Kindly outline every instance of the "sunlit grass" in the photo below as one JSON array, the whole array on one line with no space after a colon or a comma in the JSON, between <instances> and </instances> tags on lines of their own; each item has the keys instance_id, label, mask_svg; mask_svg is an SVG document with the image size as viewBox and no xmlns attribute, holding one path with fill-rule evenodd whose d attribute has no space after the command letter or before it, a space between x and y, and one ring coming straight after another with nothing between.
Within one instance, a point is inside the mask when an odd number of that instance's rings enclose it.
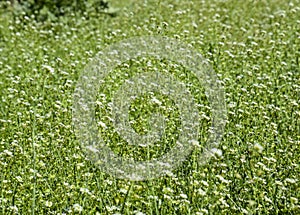
<instances>
[{"instance_id":1,"label":"sunlit grass","mask_svg":"<svg viewBox=\"0 0 300 215\"><path fill-rule=\"evenodd\" d=\"M0 179L0 214L34 214L38 214L153 214L300 214L299 166L300 142L299 108L300 86L300 9L298 0L287 1L160 1L152 0L139 2L121 10L115 18L93 13L86 17L72 16L63 18L58 22L37 23L30 17L14 19L7 11L1 11L0 20ZM183 82L192 83L191 90L200 104L199 109L201 115L200 146L181 167L169 175L152 181L134 182L116 179L98 170L96 166L86 158L73 132L71 107L76 82L85 65L101 50L114 43L130 37L156 34L177 39L191 45L207 58L225 87L228 118L225 133L216 154L206 165L200 166L197 161L206 138L210 121L210 109L202 88L189 77L182 77ZM134 108L142 112L143 101L149 108L149 99L146 94L144 99L136 100L130 116L137 119L134 125L136 130L144 133L148 123L135 116ZM133 149L137 158L148 159L142 150L126 148L126 143L113 142L112 149L130 157ZM149 69L168 69L177 74L185 74L184 68L177 68L164 62L153 61ZM122 79L122 74L134 71L142 63L138 62L122 66L115 71ZM168 130L176 136L176 108L173 109ZM151 156L159 156L160 147L152 146ZM173 101L162 98L168 108ZM119 83L112 78L106 82ZM103 91L107 100L112 99ZM167 149L169 144L160 144ZM104 134L111 135L108 130Z\"/></svg>"}]
</instances>

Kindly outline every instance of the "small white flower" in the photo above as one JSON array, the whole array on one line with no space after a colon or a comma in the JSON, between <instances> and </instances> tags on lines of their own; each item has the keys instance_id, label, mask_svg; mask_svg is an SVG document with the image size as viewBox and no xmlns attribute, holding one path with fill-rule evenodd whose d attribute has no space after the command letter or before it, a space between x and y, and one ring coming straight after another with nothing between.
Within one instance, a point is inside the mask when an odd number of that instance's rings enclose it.
<instances>
[{"instance_id":1,"label":"small white flower","mask_svg":"<svg viewBox=\"0 0 300 215\"><path fill-rule=\"evenodd\" d=\"M201 180L200 182L205 186L208 187L210 185L205 181Z\"/></svg>"},{"instance_id":2,"label":"small white flower","mask_svg":"<svg viewBox=\"0 0 300 215\"><path fill-rule=\"evenodd\" d=\"M86 188L80 188L80 192L84 194L91 194L91 192Z\"/></svg>"},{"instance_id":3,"label":"small white flower","mask_svg":"<svg viewBox=\"0 0 300 215\"><path fill-rule=\"evenodd\" d=\"M109 185L112 185L113 183L113 181L106 179L107 180L103 181Z\"/></svg>"},{"instance_id":4,"label":"small white flower","mask_svg":"<svg viewBox=\"0 0 300 215\"><path fill-rule=\"evenodd\" d=\"M268 203L273 203L271 199L266 196L264 196L265 201L270 202Z\"/></svg>"},{"instance_id":5,"label":"small white flower","mask_svg":"<svg viewBox=\"0 0 300 215\"><path fill-rule=\"evenodd\" d=\"M264 149L263 146L259 145L261 144L255 143L253 149L254 147L254 150L260 153L262 153L263 149Z\"/></svg>"},{"instance_id":6,"label":"small white flower","mask_svg":"<svg viewBox=\"0 0 300 215\"><path fill-rule=\"evenodd\" d=\"M208 210L206 209L201 209L200 212L197 213L201 214L209 214Z\"/></svg>"},{"instance_id":7,"label":"small white flower","mask_svg":"<svg viewBox=\"0 0 300 215\"><path fill-rule=\"evenodd\" d=\"M163 198L166 199L170 200L171 198L169 195L163 194Z\"/></svg>"},{"instance_id":8,"label":"small white flower","mask_svg":"<svg viewBox=\"0 0 300 215\"><path fill-rule=\"evenodd\" d=\"M16 176L17 181L21 183L23 182L22 178L20 176Z\"/></svg>"},{"instance_id":9,"label":"small white flower","mask_svg":"<svg viewBox=\"0 0 300 215\"><path fill-rule=\"evenodd\" d=\"M110 212L118 210L119 208L115 206L110 206L112 207L106 206L106 209Z\"/></svg>"},{"instance_id":10,"label":"small white flower","mask_svg":"<svg viewBox=\"0 0 300 215\"><path fill-rule=\"evenodd\" d=\"M122 188L118 191L121 193L126 194L127 192L127 190L123 188Z\"/></svg>"},{"instance_id":11,"label":"small white flower","mask_svg":"<svg viewBox=\"0 0 300 215\"><path fill-rule=\"evenodd\" d=\"M87 148L87 149L94 153L98 153L99 152L94 146L90 145L85 147Z\"/></svg>"},{"instance_id":12,"label":"small white flower","mask_svg":"<svg viewBox=\"0 0 300 215\"><path fill-rule=\"evenodd\" d=\"M104 122L100 121L99 123L98 121L98 125L105 129L107 128L106 124Z\"/></svg>"},{"instance_id":13,"label":"small white flower","mask_svg":"<svg viewBox=\"0 0 300 215\"><path fill-rule=\"evenodd\" d=\"M200 147L200 145L198 141L196 140L191 140L191 144L195 147Z\"/></svg>"},{"instance_id":14,"label":"small white flower","mask_svg":"<svg viewBox=\"0 0 300 215\"><path fill-rule=\"evenodd\" d=\"M84 163L79 163L77 164L76 165L77 169L81 169L81 167L84 167Z\"/></svg>"},{"instance_id":15,"label":"small white flower","mask_svg":"<svg viewBox=\"0 0 300 215\"><path fill-rule=\"evenodd\" d=\"M216 148L212 148L211 150L212 154L218 157L222 157L222 150Z\"/></svg>"},{"instance_id":16,"label":"small white flower","mask_svg":"<svg viewBox=\"0 0 300 215\"><path fill-rule=\"evenodd\" d=\"M200 188L197 190L197 193L199 193L199 195L204 196L206 195L206 192Z\"/></svg>"},{"instance_id":17,"label":"small white flower","mask_svg":"<svg viewBox=\"0 0 300 215\"><path fill-rule=\"evenodd\" d=\"M6 150L2 151L9 156L12 156L14 154L10 151Z\"/></svg>"},{"instance_id":18,"label":"small white flower","mask_svg":"<svg viewBox=\"0 0 300 215\"><path fill-rule=\"evenodd\" d=\"M83 209L81 205L77 204L75 204L73 205L74 211L78 212L82 212Z\"/></svg>"},{"instance_id":19,"label":"small white flower","mask_svg":"<svg viewBox=\"0 0 300 215\"><path fill-rule=\"evenodd\" d=\"M45 206L50 208L53 204L51 201L46 201L45 204Z\"/></svg>"},{"instance_id":20,"label":"small white flower","mask_svg":"<svg viewBox=\"0 0 300 215\"><path fill-rule=\"evenodd\" d=\"M173 193L174 191L169 187L165 187L164 189L163 187L163 192L166 193Z\"/></svg>"},{"instance_id":21,"label":"small white flower","mask_svg":"<svg viewBox=\"0 0 300 215\"><path fill-rule=\"evenodd\" d=\"M220 175L215 176L220 179L219 180L223 183L227 184L231 182L230 180L227 180Z\"/></svg>"},{"instance_id":22,"label":"small white flower","mask_svg":"<svg viewBox=\"0 0 300 215\"><path fill-rule=\"evenodd\" d=\"M151 101L159 105L162 105L162 102L160 101L155 97L151 99Z\"/></svg>"},{"instance_id":23,"label":"small white flower","mask_svg":"<svg viewBox=\"0 0 300 215\"><path fill-rule=\"evenodd\" d=\"M295 179L287 178L286 177L285 182L287 182L292 184L296 183L296 180Z\"/></svg>"},{"instance_id":24,"label":"small white flower","mask_svg":"<svg viewBox=\"0 0 300 215\"><path fill-rule=\"evenodd\" d=\"M54 73L54 68L51 68L53 67L46 65L41 66L47 70L52 74Z\"/></svg>"},{"instance_id":25,"label":"small white flower","mask_svg":"<svg viewBox=\"0 0 300 215\"><path fill-rule=\"evenodd\" d=\"M187 195L185 194L180 194L180 197L184 199L187 199Z\"/></svg>"},{"instance_id":26,"label":"small white flower","mask_svg":"<svg viewBox=\"0 0 300 215\"><path fill-rule=\"evenodd\" d=\"M18 207L16 206L10 206L10 209L16 213L18 212Z\"/></svg>"},{"instance_id":27,"label":"small white flower","mask_svg":"<svg viewBox=\"0 0 300 215\"><path fill-rule=\"evenodd\" d=\"M144 213L140 212L136 212L135 215L147 215Z\"/></svg>"}]
</instances>

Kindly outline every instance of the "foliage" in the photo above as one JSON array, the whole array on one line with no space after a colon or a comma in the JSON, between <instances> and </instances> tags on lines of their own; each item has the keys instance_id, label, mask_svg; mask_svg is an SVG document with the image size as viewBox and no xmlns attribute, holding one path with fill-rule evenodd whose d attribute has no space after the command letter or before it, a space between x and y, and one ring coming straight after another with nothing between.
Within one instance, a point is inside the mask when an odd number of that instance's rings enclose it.
<instances>
[{"instance_id":1,"label":"foliage","mask_svg":"<svg viewBox=\"0 0 300 215\"><path fill-rule=\"evenodd\" d=\"M137 2L130 8L125 8L114 19L102 14L75 16L68 16L58 21L37 22L34 16L25 17L27 24L3 10L0 14L0 214L173 214L300 214L300 167L299 163L300 147L300 100L300 49L300 0L281 1L277 0L261 1L207 0L199 1L149 0ZM86 64L100 51L112 44L130 37L157 34L177 39L186 43L198 50L208 59L226 90L226 102L228 110L228 120L225 133L216 155L206 165L199 165L197 160L206 139L210 120L210 109L204 98L199 105L202 116L201 120L202 126L199 130L199 147L180 168L166 176L151 181L135 182L117 179L100 171L88 160L74 134L72 123L72 105L73 93L79 76ZM163 71L167 68L186 76L185 69L154 60L148 64L144 61L124 64L114 72L119 76L141 68ZM121 154L124 147L125 156L130 156L131 149L124 142L110 142L115 151ZM133 119L137 118L134 127L143 133L147 128L147 123L137 117L131 109ZM142 112L149 102L146 96L133 104L133 108ZM116 89L115 80L113 75L106 80L106 86ZM176 119L172 119L168 131L176 133ZM200 87L195 94L202 98L206 96ZM151 150L154 158L160 149L154 146ZM111 100L110 94L105 92L102 99ZM187 79L187 85L198 86ZM172 106L171 101L166 101L166 107ZM108 136L113 132L105 131Z\"/></svg>"},{"instance_id":2,"label":"foliage","mask_svg":"<svg viewBox=\"0 0 300 215\"><path fill-rule=\"evenodd\" d=\"M97 11L103 11L108 9L110 4L105 0L92 0L88 1L80 0L72 0L74 1L66 0L34 0L24 1L21 0L17 1L13 1L10 3L13 8L13 12L15 16L20 16L24 15L29 16L34 15L38 21L45 21L46 19L50 19L55 20L57 17L70 14L71 13L83 13L89 10L93 9Z\"/></svg>"}]
</instances>

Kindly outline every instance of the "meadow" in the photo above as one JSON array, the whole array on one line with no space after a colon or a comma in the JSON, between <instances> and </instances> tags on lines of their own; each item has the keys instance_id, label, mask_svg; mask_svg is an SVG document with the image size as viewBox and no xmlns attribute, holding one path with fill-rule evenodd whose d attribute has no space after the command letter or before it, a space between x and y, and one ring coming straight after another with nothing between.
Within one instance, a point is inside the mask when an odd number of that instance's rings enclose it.
<instances>
[{"instance_id":1,"label":"meadow","mask_svg":"<svg viewBox=\"0 0 300 215\"><path fill-rule=\"evenodd\" d=\"M54 20L38 21L32 16L15 16L7 9L0 10L0 214L164 214L189 214L193 215L208 214L300 214L300 48L300 0L266 0L259 1L215 0L146 0L134 1L124 0L119 6L115 1L115 7L121 7L114 15L92 11L82 14L74 13ZM149 71L168 70L179 76L190 88L201 113L199 133L199 143L180 167L164 176L152 180L138 181L119 179L100 170L86 155L75 134L72 119L72 106L76 84L84 68L99 52L113 44L132 37L156 35L177 39L194 48L207 59L224 88L227 113L227 120L225 130L215 155L204 164L199 164L198 160L205 145L211 120L211 110L203 87L191 77L184 67L155 59L139 59L122 64L106 79L98 99L102 106L96 109L99 131L113 151L120 156L143 160L157 158L172 148L178 135L179 112L172 100L160 94L155 95L162 103L157 105L150 102L152 96L146 94L134 102L129 110L134 129L140 134L147 133L149 112L160 111L168 120L165 139L148 148L133 148L116 135L108 118L100 118L109 110L110 90L116 90L126 77L145 68Z\"/></svg>"}]
</instances>

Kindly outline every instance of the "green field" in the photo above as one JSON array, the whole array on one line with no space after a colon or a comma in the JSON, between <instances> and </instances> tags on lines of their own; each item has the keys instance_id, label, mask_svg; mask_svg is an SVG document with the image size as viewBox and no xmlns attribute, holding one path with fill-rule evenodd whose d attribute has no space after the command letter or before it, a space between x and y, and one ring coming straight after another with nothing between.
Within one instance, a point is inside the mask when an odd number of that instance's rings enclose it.
<instances>
[{"instance_id":1,"label":"green field","mask_svg":"<svg viewBox=\"0 0 300 215\"><path fill-rule=\"evenodd\" d=\"M72 14L52 21L38 22L33 17L21 16L15 17L6 9L0 11L0 200L0 214L161 214L165 215L178 214L300 214L300 0L244 0L147 0L125 1L121 4L113 3L115 7L122 6L115 16L103 13ZM151 147L131 147L115 133L109 120L108 113L111 92L117 89L125 78L145 69L150 72L166 70L179 77L188 86L199 105L200 121L199 144L179 168L165 176L153 180L133 181L117 178L100 170L95 163L89 160L75 134L72 119L73 94L78 80L86 65L101 51L113 44L132 37L158 35L175 39L192 47L204 56L215 71L225 91L227 112L227 123L217 153L202 166L198 161L205 145L211 120L211 109L203 88L183 66L152 58L129 61L116 68L99 91L101 107L96 108L96 117L100 125L107 124L106 130L99 126L99 131L113 151L120 156L141 160L156 159L173 147L178 134L180 113L172 100L159 93L155 95L161 102L160 107L150 102L152 96L146 94L135 100L129 111L134 129L140 134L147 134L150 112L159 111L168 119L165 138Z\"/></svg>"}]
</instances>

